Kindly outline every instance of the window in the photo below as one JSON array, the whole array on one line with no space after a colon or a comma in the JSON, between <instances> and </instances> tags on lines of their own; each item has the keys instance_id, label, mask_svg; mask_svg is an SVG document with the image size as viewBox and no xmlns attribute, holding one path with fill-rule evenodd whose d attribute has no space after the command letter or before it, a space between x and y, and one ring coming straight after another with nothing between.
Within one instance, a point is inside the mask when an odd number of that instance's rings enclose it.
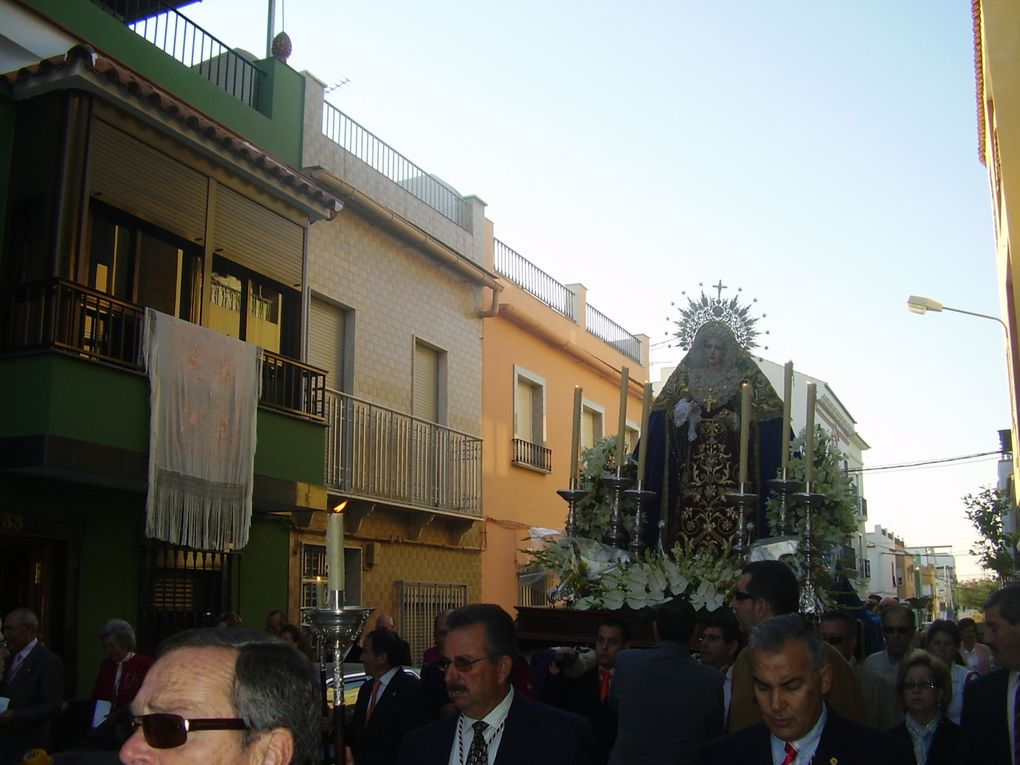
<instances>
[{"instance_id":1,"label":"window","mask_svg":"<svg viewBox=\"0 0 1020 765\"><path fill-rule=\"evenodd\" d=\"M308 363L327 371L327 387L339 391L350 390L345 380L345 357L348 325L354 323L348 321L348 311L333 303L317 297L312 297L309 308L308 351Z\"/></svg>"},{"instance_id":2,"label":"window","mask_svg":"<svg viewBox=\"0 0 1020 765\"><path fill-rule=\"evenodd\" d=\"M551 450L545 447L545 396L546 384L544 378L516 365L514 369L514 415L513 464L536 469L545 472L551 472Z\"/></svg>"},{"instance_id":3,"label":"window","mask_svg":"<svg viewBox=\"0 0 1020 765\"><path fill-rule=\"evenodd\" d=\"M419 662L426 649L434 644L434 621L436 616L443 612L466 604L468 591L467 584L450 584L398 581L397 588L399 619L398 630L403 638L409 642L413 662Z\"/></svg>"},{"instance_id":4,"label":"window","mask_svg":"<svg viewBox=\"0 0 1020 765\"><path fill-rule=\"evenodd\" d=\"M217 255L213 261L210 289L209 327L225 334L293 358L298 358L300 331L300 296L298 292Z\"/></svg>"},{"instance_id":5,"label":"window","mask_svg":"<svg viewBox=\"0 0 1020 765\"><path fill-rule=\"evenodd\" d=\"M580 445L582 450L591 448L597 442L603 438L603 424L605 411L603 407L584 399L582 405L581 422Z\"/></svg>"},{"instance_id":6,"label":"window","mask_svg":"<svg viewBox=\"0 0 1020 765\"><path fill-rule=\"evenodd\" d=\"M302 608L317 607L326 603L326 587L328 576L326 568L326 546L317 544L302 544L301 587L300 603ZM345 571L344 592L346 604L356 604L361 602L362 549L344 547L344 567Z\"/></svg>"},{"instance_id":7,"label":"window","mask_svg":"<svg viewBox=\"0 0 1020 765\"><path fill-rule=\"evenodd\" d=\"M414 345L413 369L412 412L413 416L431 423L441 423L445 416L445 399L443 393L445 374L445 353L438 349L416 338Z\"/></svg>"},{"instance_id":8,"label":"window","mask_svg":"<svg viewBox=\"0 0 1020 765\"><path fill-rule=\"evenodd\" d=\"M633 453L635 447L640 437L640 431L639 427L628 421L625 426L624 438L625 450L627 454Z\"/></svg>"}]
</instances>

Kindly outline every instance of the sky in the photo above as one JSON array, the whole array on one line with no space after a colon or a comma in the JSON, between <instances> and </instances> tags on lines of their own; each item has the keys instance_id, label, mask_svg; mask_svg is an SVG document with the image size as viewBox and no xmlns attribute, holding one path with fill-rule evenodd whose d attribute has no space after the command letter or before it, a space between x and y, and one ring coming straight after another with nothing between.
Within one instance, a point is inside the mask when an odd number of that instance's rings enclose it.
<instances>
[{"instance_id":1,"label":"sky","mask_svg":"<svg viewBox=\"0 0 1020 765\"><path fill-rule=\"evenodd\" d=\"M337 87L327 98L342 111L420 166L465 194L483 198L497 237L562 283L584 283L590 303L628 330L651 337L653 376L682 359L683 351L663 345L675 307L719 280L755 303L766 336L761 355L827 381L857 422L869 467L995 451L998 429L1011 427L1003 329L991 321L948 313L919 316L906 312L905 301L913 293L970 311L1000 315L988 177L978 158L971 6L969 0L858 0L838 3L785 0L695 0L455 2L448 0L277 0L276 29L286 29L294 45L290 65ZM976 534L964 515L961 497L996 481L996 457L905 471L865 472L863 490L869 509L868 529L879 523L913 546L951 546L962 579L982 573L967 552ZM204 0L182 12L229 45L265 55L267 3L250 0Z\"/></svg>"}]
</instances>

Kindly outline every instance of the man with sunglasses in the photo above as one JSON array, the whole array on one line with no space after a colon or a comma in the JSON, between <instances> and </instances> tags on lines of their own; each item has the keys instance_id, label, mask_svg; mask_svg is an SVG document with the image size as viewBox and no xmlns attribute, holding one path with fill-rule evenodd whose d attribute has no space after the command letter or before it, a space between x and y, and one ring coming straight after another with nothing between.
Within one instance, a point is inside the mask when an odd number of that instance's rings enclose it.
<instances>
[{"instance_id":1,"label":"man with sunglasses","mask_svg":"<svg viewBox=\"0 0 1020 765\"><path fill-rule=\"evenodd\" d=\"M852 614L843 610L833 610L825 613L821 616L819 629L822 640L834 648L854 670L859 672L860 666L854 654L858 641L858 621Z\"/></svg>"},{"instance_id":2,"label":"man with sunglasses","mask_svg":"<svg viewBox=\"0 0 1020 765\"><path fill-rule=\"evenodd\" d=\"M868 656L862 664L860 675L866 703L868 724L884 730L897 726L904 721L904 714L896 688L898 672L901 662L912 646L916 630L914 612L909 606L897 603L886 606L882 614L882 627L886 648Z\"/></svg>"},{"instance_id":3,"label":"man with sunglasses","mask_svg":"<svg viewBox=\"0 0 1020 765\"><path fill-rule=\"evenodd\" d=\"M472 604L455 610L449 615L447 636L439 666L445 674L448 694L460 713L448 715L405 736L400 746L400 762L406 765L591 765L593 756L593 735L590 724L581 717L529 699L512 688L511 677L518 654L516 632L511 617L496 604Z\"/></svg>"},{"instance_id":4,"label":"man with sunglasses","mask_svg":"<svg viewBox=\"0 0 1020 765\"><path fill-rule=\"evenodd\" d=\"M120 749L120 760L127 765L315 765L319 760L320 728L320 694L310 679L308 660L285 643L252 629L189 630L169 638L161 647L159 657L150 670L131 706L130 724L133 730Z\"/></svg>"}]
</instances>

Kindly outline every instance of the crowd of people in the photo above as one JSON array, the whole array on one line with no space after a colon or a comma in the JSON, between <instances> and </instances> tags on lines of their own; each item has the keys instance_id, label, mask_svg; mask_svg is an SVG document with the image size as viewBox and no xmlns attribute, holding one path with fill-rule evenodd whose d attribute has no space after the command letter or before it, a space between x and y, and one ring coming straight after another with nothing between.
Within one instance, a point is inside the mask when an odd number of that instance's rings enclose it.
<instances>
[{"instance_id":1,"label":"crowd of people","mask_svg":"<svg viewBox=\"0 0 1020 765\"><path fill-rule=\"evenodd\" d=\"M838 610L814 620L798 615L799 585L790 567L771 560L747 564L726 608L701 621L689 603L677 598L655 609L652 647L634 648L630 622L611 616L598 625L592 650L562 647L521 654L512 617L495 604L473 604L435 615L435 643L421 658L421 671L409 669L410 648L383 613L358 647L367 679L360 689L345 735L349 748L336 759L359 765L489 765L540 764L646 765L684 763L931 765L1020 764L1020 584L993 592L984 606L984 643L973 620L933 622L920 634L912 608L886 600L862 617ZM223 615L216 627L182 632L162 643L155 660L137 653L131 624L111 618L98 633L105 652L89 702L88 736L53 759L39 749L49 746L50 727L64 709L60 660L40 642L38 618L26 607L7 613L3 626L6 650L0 689L0 765L27 763L245 763L249 765L314 765L322 760L324 732L332 721L324 715L321 681L306 634L277 610L268 615L264 630L247 629ZM880 634L883 647L867 651Z\"/></svg>"}]
</instances>

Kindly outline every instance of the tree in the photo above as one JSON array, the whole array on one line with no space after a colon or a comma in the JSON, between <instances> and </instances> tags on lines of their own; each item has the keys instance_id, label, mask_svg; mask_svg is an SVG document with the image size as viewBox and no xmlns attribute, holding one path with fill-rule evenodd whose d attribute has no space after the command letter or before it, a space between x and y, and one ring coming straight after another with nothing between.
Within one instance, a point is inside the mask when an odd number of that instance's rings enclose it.
<instances>
[{"instance_id":1,"label":"tree","mask_svg":"<svg viewBox=\"0 0 1020 765\"><path fill-rule=\"evenodd\" d=\"M968 494L963 498L967 516L981 537L970 550L971 554L977 556L983 568L996 574L1001 584L1013 580L1017 570L1015 556L1020 534L1005 531L1003 523L1005 517L1012 509L1012 504L1006 494L996 489L985 487L976 494Z\"/></svg>"},{"instance_id":2,"label":"tree","mask_svg":"<svg viewBox=\"0 0 1020 765\"><path fill-rule=\"evenodd\" d=\"M981 610L985 601L990 594L1000 588L995 579L977 579L959 583L956 588L960 610L964 611L975 610Z\"/></svg>"}]
</instances>

